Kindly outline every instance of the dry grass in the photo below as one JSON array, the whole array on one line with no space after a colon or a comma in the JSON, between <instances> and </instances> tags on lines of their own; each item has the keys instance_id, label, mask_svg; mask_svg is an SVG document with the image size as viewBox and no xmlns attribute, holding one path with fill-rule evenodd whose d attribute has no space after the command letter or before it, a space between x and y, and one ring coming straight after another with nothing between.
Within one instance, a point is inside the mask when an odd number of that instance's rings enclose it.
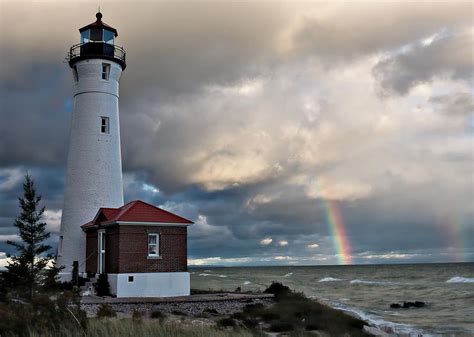
<instances>
[{"instance_id":1,"label":"dry grass","mask_svg":"<svg viewBox=\"0 0 474 337\"><path fill-rule=\"evenodd\" d=\"M241 330L225 330L202 326L185 327L174 325L162 325L158 322L148 321L139 322L128 319L108 319L102 320L90 318L87 331L85 335L79 331L73 331L65 327L56 331L51 331L46 334L40 335L34 332L29 333L29 337L85 337L108 337L112 336L129 337L251 337L256 336L249 331Z\"/></svg>"}]
</instances>

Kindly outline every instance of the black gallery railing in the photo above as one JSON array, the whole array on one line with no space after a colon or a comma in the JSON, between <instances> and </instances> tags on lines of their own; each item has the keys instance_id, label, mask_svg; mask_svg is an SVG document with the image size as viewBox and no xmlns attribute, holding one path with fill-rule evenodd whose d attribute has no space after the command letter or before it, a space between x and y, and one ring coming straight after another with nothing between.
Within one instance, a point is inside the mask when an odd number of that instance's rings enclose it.
<instances>
[{"instance_id":1,"label":"black gallery railing","mask_svg":"<svg viewBox=\"0 0 474 337\"><path fill-rule=\"evenodd\" d=\"M69 62L73 61L87 57L95 57L93 56L111 58L117 60L125 66L125 58L126 54L124 49L122 47L102 42L86 42L88 43L77 44L71 47L67 57L67 59Z\"/></svg>"}]
</instances>

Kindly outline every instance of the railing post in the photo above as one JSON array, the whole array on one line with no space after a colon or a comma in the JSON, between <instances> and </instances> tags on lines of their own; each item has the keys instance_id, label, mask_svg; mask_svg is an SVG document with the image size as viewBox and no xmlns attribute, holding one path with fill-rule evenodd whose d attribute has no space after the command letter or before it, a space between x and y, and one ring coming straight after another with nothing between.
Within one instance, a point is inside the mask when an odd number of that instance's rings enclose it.
<instances>
[{"instance_id":1,"label":"railing post","mask_svg":"<svg viewBox=\"0 0 474 337\"><path fill-rule=\"evenodd\" d=\"M73 261L72 281L73 285L78 285L78 268L79 266L78 261Z\"/></svg>"}]
</instances>

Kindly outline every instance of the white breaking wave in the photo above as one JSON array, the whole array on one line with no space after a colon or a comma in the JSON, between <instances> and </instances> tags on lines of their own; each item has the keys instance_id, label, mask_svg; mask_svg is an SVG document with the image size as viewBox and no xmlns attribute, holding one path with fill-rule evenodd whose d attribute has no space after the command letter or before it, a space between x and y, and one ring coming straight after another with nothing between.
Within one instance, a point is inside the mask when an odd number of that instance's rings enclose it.
<instances>
[{"instance_id":1,"label":"white breaking wave","mask_svg":"<svg viewBox=\"0 0 474 337\"><path fill-rule=\"evenodd\" d=\"M415 337L416 336L431 337L432 335L427 334L420 330L415 328L408 324L396 323L382 319L378 316L373 314L370 314L362 310L351 307L341 303L329 302L328 304L334 308L342 310L354 315L376 327L381 330L385 332L392 331L398 334L405 336Z\"/></svg>"},{"instance_id":2,"label":"white breaking wave","mask_svg":"<svg viewBox=\"0 0 474 337\"><path fill-rule=\"evenodd\" d=\"M204 276L204 277L208 276L212 276L217 277L224 278L228 277L226 275L218 274L212 274L202 273L198 275L200 276Z\"/></svg>"},{"instance_id":3,"label":"white breaking wave","mask_svg":"<svg viewBox=\"0 0 474 337\"><path fill-rule=\"evenodd\" d=\"M398 282L380 281L371 281L355 279L350 281L351 284L364 284L381 285L392 285L399 284Z\"/></svg>"},{"instance_id":4,"label":"white breaking wave","mask_svg":"<svg viewBox=\"0 0 474 337\"><path fill-rule=\"evenodd\" d=\"M246 281L242 284L244 285L248 285L252 283L250 281Z\"/></svg>"},{"instance_id":5,"label":"white breaking wave","mask_svg":"<svg viewBox=\"0 0 474 337\"><path fill-rule=\"evenodd\" d=\"M288 273L282 277L290 277L293 273L294 272L289 272L291 273Z\"/></svg>"},{"instance_id":6,"label":"white breaking wave","mask_svg":"<svg viewBox=\"0 0 474 337\"><path fill-rule=\"evenodd\" d=\"M326 277L321 279L317 282L332 282L343 281L342 279L334 278L330 277Z\"/></svg>"},{"instance_id":7,"label":"white breaking wave","mask_svg":"<svg viewBox=\"0 0 474 337\"><path fill-rule=\"evenodd\" d=\"M467 278L465 277L455 276L446 281L446 283L474 283L474 278Z\"/></svg>"}]
</instances>

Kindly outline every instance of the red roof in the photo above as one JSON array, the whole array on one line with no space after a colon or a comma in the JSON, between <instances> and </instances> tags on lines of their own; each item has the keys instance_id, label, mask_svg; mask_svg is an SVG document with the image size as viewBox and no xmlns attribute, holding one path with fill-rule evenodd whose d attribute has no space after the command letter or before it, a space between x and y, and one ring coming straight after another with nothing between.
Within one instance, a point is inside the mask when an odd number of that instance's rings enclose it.
<instances>
[{"instance_id":1,"label":"red roof","mask_svg":"<svg viewBox=\"0 0 474 337\"><path fill-rule=\"evenodd\" d=\"M104 28L109 30L113 32L116 37L118 36L117 30L104 22L101 20L102 16L102 15L99 11L96 15L96 21L79 29L79 30L81 33L86 30L92 28Z\"/></svg>"},{"instance_id":2,"label":"red roof","mask_svg":"<svg viewBox=\"0 0 474 337\"><path fill-rule=\"evenodd\" d=\"M93 220L81 226L83 228L87 228L94 227L102 223L127 222L137 222L160 223L193 224L193 222L189 220L157 207L140 200L136 200L131 202L130 202L119 208L100 208L98 212Z\"/></svg>"}]
</instances>

